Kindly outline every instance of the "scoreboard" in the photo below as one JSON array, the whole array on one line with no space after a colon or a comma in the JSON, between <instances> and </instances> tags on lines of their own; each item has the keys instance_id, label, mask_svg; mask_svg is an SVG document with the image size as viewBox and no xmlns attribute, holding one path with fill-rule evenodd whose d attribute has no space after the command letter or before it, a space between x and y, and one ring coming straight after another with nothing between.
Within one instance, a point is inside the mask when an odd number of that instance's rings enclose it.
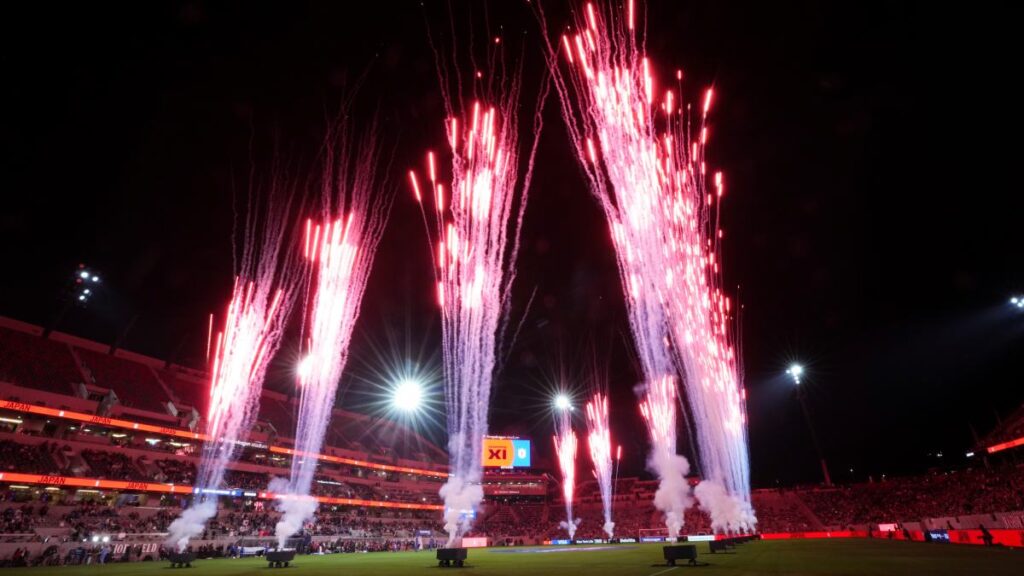
<instances>
[{"instance_id":1,"label":"scoreboard","mask_svg":"<svg viewBox=\"0 0 1024 576\"><path fill-rule=\"evenodd\" d=\"M516 468L529 468L531 464L531 445L530 440L508 437L498 437L486 436L483 441L483 447L482 462L484 467L509 469Z\"/></svg>"}]
</instances>

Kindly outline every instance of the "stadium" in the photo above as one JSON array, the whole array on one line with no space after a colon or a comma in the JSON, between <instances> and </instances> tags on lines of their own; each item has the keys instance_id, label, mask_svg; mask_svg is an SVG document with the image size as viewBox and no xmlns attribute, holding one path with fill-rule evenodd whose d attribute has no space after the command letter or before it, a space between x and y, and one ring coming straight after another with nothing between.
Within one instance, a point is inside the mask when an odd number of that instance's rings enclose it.
<instances>
[{"instance_id":1,"label":"stadium","mask_svg":"<svg viewBox=\"0 0 1024 576\"><path fill-rule=\"evenodd\" d=\"M41 338L42 328L0 318L2 409L3 554L6 565L17 565L18 550L34 567L148 561L156 564L163 555L168 526L192 496L201 445L199 434L206 382L201 372L121 350L109 355L109 347L61 333ZM961 573L991 565L985 573L1009 573L1021 560L1020 553L985 554L983 526L987 526L993 545L1010 548L1023 546L1021 489L1024 471L1010 465L945 474L895 479L882 483L753 491L761 541L742 544L734 556L714 556L714 565L726 571L765 569L770 562L780 570L798 570L837 555L868 554L874 559L860 573L888 573L884 559L890 557L934 573ZM365 436L365 417L335 408L314 488L322 506L298 544L313 554L294 562L316 574L343 568L400 574L432 564L428 551L444 543L438 491L447 468L443 451L424 439L417 443L426 450L402 454L390 423ZM490 551L469 557L486 573L514 574L521 570L602 570L610 574L647 574L659 559L660 547L646 542L665 542L665 529L653 502L657 481L619 477L615 489L616 544L609 544L602 530L601 499L595 480L580 483L576 500L581 522L572 545L559 525L558 482L551 472L530 467L527 462L507 468L493 467L485 477L485 504L468 535ZM222 510L192 546L199 558L248 557L249 561L209 563L223 574L243 573L265 563L255 555L274 545L273 530L278 515L266 490L270 478L288 469L294 440L276 430L293 430L291 398L264 390L256 425L240 458L231 464ZM1023 442L1024 410L1020 410L985 442L994 453ZM712 527L706 513L691 507L684 526L703 554ZM550 551L577 549L579 554L504 555L554 545Z\"/></svg>"},{"instance_id":2,"label":"stadium","mask_svg":"<svg viewBox=\"0 0 1024 576\"><path fill-rule=\"evenodd\" d=\"M1024 288L1019 261L990 247L1020 245L1014 210L935 198L1010 177L1000 164L980 177L967 167L997 155L945 145L949 138L972 141L998 125L934 127L953 97L917 76L921 46L960 54L944 27L986 31L969 50L1002 55L992 15L840 8L827 4L790 7L657 0L485 2L452 1L378 4L164 2L128 7L18 8L6 52L13 55L40 30L54 31L52 43L12 65L3 169L12 185L0 215L6 275L0 282L0 572L14 574L149 575L171 570L228 576L284 570L286 574L581 574L655 576L682 573L819 575L1018 574L1024 564L1024 398L1021 394Z\"/></svg>"}]
</instances>

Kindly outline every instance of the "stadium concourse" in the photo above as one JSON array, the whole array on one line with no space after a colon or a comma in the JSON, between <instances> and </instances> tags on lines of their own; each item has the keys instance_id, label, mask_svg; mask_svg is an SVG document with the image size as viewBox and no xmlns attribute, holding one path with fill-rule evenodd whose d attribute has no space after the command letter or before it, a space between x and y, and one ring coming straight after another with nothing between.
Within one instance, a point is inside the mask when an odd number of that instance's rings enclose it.
<instances>
[{"instance_id":1,"label":"stadium concourse","mask_svg":"<svg viewBox=\"0 0 1024 576\"><path fill-rule=\"evenodd\" d=\"M159 558L168 525L190 499L203 438L204 373L59 333L44 339L40 328L0 317L0 565L25 566L118 562ZM314 522L306 525L296 541L309 551L396 551L435 546L443 541L438 490L445 475L446 454L428 440L394 422L335 409L313 490L322 503ZM931 531L946 531L972 543L986 543L980 534L995 534L999 543L1024 546L1024 468L1009 459L985 468L978 468L848 486L758 490L752 495L761 533L773 538L839 531L852 535L897 528L886 537L920 539ZM271 543L278 515L267 487L272 476L286 475L291 462L294 398L264 390L258 421L238 459L231 466L218 515L192 549L202 556L223 556ZM482 537L492 546L530 545L563 538L557 482L545 470L496 470L485 477L486 502L469 536ZM615 487L614 517L618 537L657 536L663 522L653 505L656 481L620 477ZM577 540L603 539L601 499L597 484L592 479L579 485L575 510L581 519ZM1010 455L1024 423L1022 410L985 440ZM709 534L710 518L696 507L686 513L687 534Z\"/></svg>"}]
</instances>

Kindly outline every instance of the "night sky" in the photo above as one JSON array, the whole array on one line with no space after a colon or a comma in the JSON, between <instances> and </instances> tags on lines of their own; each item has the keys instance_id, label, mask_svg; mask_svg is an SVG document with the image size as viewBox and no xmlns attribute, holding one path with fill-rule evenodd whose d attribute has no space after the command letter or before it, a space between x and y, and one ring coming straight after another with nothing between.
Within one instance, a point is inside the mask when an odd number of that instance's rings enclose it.
<instances>
[{"instance_id":1,"label":"night sky","mask_svg":"<svg viewBox=\"0 0 1024 576\"><path fill-rule=\"evenodd\" d=\"M981 435L1024 400L1024 318L1006 304L1011 293L1024 290L1018 139L1022 129L1013 18L995 11L921 3L708 2L652 1L648 13L648 52L661 79L685 69L689 99L716 87L708 159L725 172L729 191L723 208L725 283L743 304L742 329L754 487L816 481L818 472L811 443L785 370L792 360L806 364L808 399L835 479L842 481L963 464L973 428ZM444 144L442 103L427 35L428 26L446 43L446 3L402 2L161 2L52 6L23 2L7 7L0 41L2 174L0 314L40 325L58 310L65 280L80 261L101 271L105 290L88 309L73 309L59 329L109 343L131 322L124 348L201 367L208 314L225 304L232 280L232 216L251 174L269 174L271 157L282 159L296 174L312 166L328 120L362 77L352 112L364 127L375 110L390 158L395 202L365 298L340 403L363 410L380 384L381 358L411 357L436 370L440 336L425 230L403 175ZM555 99L550 99L527 211L511 314L524 326L497 379L492 431L534 437L541 459L549 451L551 427L544 414L558 375L582 381L596 355L612 387L614 430L630 456L623 472L641 474L645 437L632 392L638 382L610 238L567 145ZM526 104L540 71L538 25L524 2L491 2L490 30L525 52ZM286 341L269 387L287 391L297 344ZM455 42L487 40L487 30L458 32ZM562 22L556 2L548 2L553 28ZM460 17L470 4L479 17L481 2L455 4Z\"/></svg>"}]
</instances>

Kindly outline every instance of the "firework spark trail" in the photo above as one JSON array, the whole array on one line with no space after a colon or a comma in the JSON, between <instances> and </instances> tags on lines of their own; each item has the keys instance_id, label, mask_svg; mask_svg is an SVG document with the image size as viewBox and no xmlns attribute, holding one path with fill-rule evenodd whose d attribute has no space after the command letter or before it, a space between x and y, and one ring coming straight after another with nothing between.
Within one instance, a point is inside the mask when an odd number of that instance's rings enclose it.
<instances>
[{"instance_id":1,"label":"firework spark trail","mask_svg":"<svg viewBox=\"0 0 1024 576\"><path fill-rule=\"evenodd\" d=\"M666 290L677 295L667 301L670 308L671 329L679 366L685 369L687 398L696 426L704 479L695 491L702 506L710 513L714 531L735 532L752 530L757 522L750 503L749 468L746 433L745 392L742 387L739 364L730 330L731 301L721 291L721 271L718 261L718 242L721 236L716 217L711 216L716 201L725 193L721 173L714 174L715 194L707 194L702 174L704 130L688 158L670 150L665 150L666 172L678 174L679 180L690 182L689 186L678 186L670 210L673 234L670 249L676 255L666 275ZM710 103L710 91L705 101Z\"/></svg>"},{"instance_id":2,"label":"firework spark trail","mask_svg":"<svg viewBox=\"0 0 1024 576\"><path fill-rule=\"evenodd\" d=\"M575 151L610 225L634 336L647 382L654 383L668 374L685 374L687 399L695 420L705 481L723 486L708 493L727 493L732 503L716 497L705 503L721 531L752 526L753 517L749 504L749 476L740 372L727 327L731 303L720 293L721 273L717 258L720 229L711 223L712 204L722 193L722 178L716 174L716 195L706 195L704 149L707 138L706 118L713 94L707 93L700 116L699 135L692 139L681 104L671 90L656 101L654 78L648 61L634 31L635 5L629 0L625 19L612 9L596 9L592 3L577 11L576 32L552 43L539 4L537 10L545 35L554 83ZM652 436L652 454L663 453L668 445L675 446L675 426L664 428L664 436ZM558 59L566 60L570 73L562 73Z\"/></svg>"},{"instance_id":3,"label":"firework spark trail","mask_svg":"<svg viewBox=\"0 0 1024 576\"><path fill-rule=\"evenodd\" d=\"M533 113L532 143L525 159L520 157L519 119L522 65L506 66L500 37L496 38L482 62L469 52L474 71L472 83L464 83L459 70L459 51L453 43L445 57L431 41L446 114L447 144L452 153L450 186L444 186L434 153L427 153L428 187L422 191L415 171L409 173L412 189L424 217L437 279L436 294L442 317L442 341L450 477L439 492L445 503L444 521L450 547L468 530L483 497L482 440L487 433L490 396L498 350L502 345L526 202L543 121L541 112L550 86L545 75ZM451 36L455 37L455 17L449 14ZM430 210L425 205L426 200L433 200Z\"/></svg>"},{"instance_id":4,"label":"firework spark trail","mask_svg":"<svg viewBox=\"0 0 1024 576\"><path fill-rule=\"evenodd\" d=\"M580 32L572 38L565 36L558 45L550 43L542 10L536 5L549 52L549 65L573 147L586 175L591 191L603 210L611 232L631 328L649 394L666 382L673 383L677 371L671 349L662 278L666 265L662 179L658 159L659 139L653 121L652 81L646 61L630 30L606 27L603 19L589 4L577 24ZM678 498L662 498L658 501L677 508L663 508L670 531L679 532L684 510L677 507L688 504L688 485L683 477L690 467L684 458L675 455L676 443L675 410L671 411L672 420L651 434L652 447L648 464L660 479L659 492L678 490ZM558 61L559 52L568 58L569 74L563 72Z\"/></svg>"},{"instance_id":5,"label":"firework spark trail","mask_svg":"<svg viewBox=\"0 0 1024 576\"><path fill-rule=\"evenodd\" d=\"M323 224L307 220L303 255L310 264L312 298L308 303L306 332L307 352L300 364L298 379L300 398L294 449L300 453L315 454L320 452L335 402L337 389L349 355L349 346L376 250L387 218L387 196L382 189L384 183L378 181L378 148L372 134L362 144L357 155L348 146L349 134L343 125L328 141L321 208L326 220ZM316 500L309 497L318 462L316 458L294 457L288 482L277 481L270 491L291 496L280 501L279 506L283 513L275 528L279 548L311 518L317 507Z\"/></svg>"},{"instance_id":6,"label":"firework spark trail","mask_svg":"<svg viewBox=\"0 0 1024 576\"><path fill-rule=\"evenodd\" d=\"M678 536L683 525L685 510L692 505L686 477L689 471L689 465L685 458L676 453L675 436L676 414L676 383L673 377L667 376L648 384L646 394L640 404L640 410L647 426L652 443L651 464L656 471L664 472L654 499L655 506L666 513L666 523L671 537Z\"/></svg>"},{"instance_id":7,"label":"firework spark trail","mask_svg":"<svg viewBox=\"0 0 1024 576\"><path fill-rule=\"evenodd\" d=\"M424 215L435 224L431 239L435 254L438 302L441 309L451 477L440 491L445 501L445 526L452 542L469 527L468 511L475 511L482 499L481 443L487 432L487 420L495 357L496 338L512 277L504 271L515 255L508 242L519 233L522 211L514 229L510 230L518 179L516 92L511 97L496 103L475 102L470 113L448 119L448 141L453 155L451 188L446 188L439 180L434 154L428 154L429 191L434 201L433 210L424 209ZM416 175L409 172L414 192L422 206L423 196ZM526 183L522 187L520 203L525 202Z\"/></svg>"},{"instance_id":8,"label":"firework spark trail","mask_svg":"<svg viewBox=\"0 0 1024 576\"><path fill-rule=\"evenodd\" d=\"M554 443L560 471L562 476L562 494L566 512L566 520L558 524L568 532L569 540L573 539L580 520L574 517L573 508L575 486L576 460L578 441L572 426L571 409L567 408L559 411L556 417L556 433L554 437Z\"/></svg>"},{"instance_id":9,"label":"firework spark trail","mask_svg":"<svg viewBox=\"0 0 1024 576\"><path fill-rule=\"evenodd\" d=\"M211 439L204 446L196 484L200 490L217 490L222 488L228 462L232 460L242 439L247 435L255 417L268 364L278 348L287 316L293 301L295 273L292 258L284 254L289 202L281 209L272 203L268 207L261 237L256 234L259 217L251 202L245 228L242 257L222 330L216 333L210 381L210 401L207 413L206 433ZM198 491L191 504L170 526L168 544L180 550L187 546L189 538L202 533L206 523L217 511L215 497L202 498Z\"/></svg>"},{"instance_id":10,"label":"firework spark trail","mask_svg":"<svg viewBox=\"0 0 1024 576\"><path fill-rule=\"evenodd\" d=\"M611 439L609 425L608 400L603 393L596 393L586 405L586 413L588 432L588 447L602 498L604 517L605 522L603 528L609 538L613 538L614 528L614 523L612 519L613 490Z\"/></svg>"}]
</instances>

